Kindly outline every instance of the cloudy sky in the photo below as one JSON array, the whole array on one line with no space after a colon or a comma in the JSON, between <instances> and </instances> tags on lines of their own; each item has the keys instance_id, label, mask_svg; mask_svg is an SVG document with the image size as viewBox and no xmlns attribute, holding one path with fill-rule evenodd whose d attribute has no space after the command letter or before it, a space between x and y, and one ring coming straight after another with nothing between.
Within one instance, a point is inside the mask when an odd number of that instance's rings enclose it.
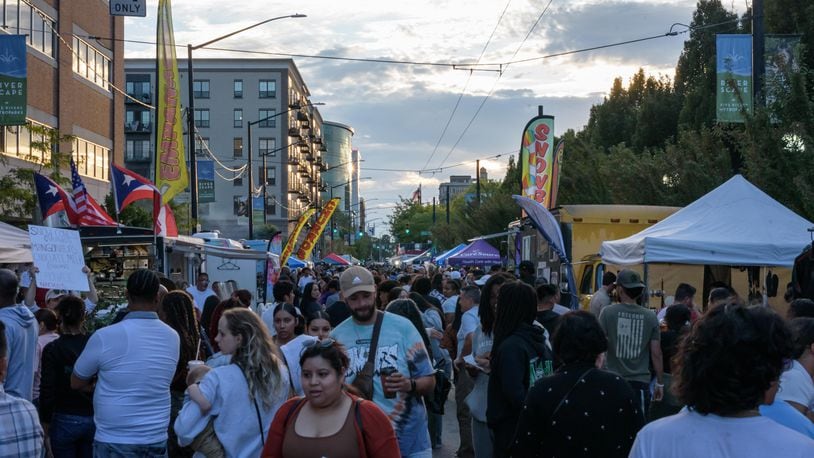
<instances>
[{"instance_id":1,"label":"cloudy sky","mask_svg":"<svg viewBox=\"0 0 814 458\"><path fill-rule=\"evenodd\" d=\"M294 58L312 93L312 101L327 104L320 108L323 118L355 127L354 146L361 151L364 161L362 176L374 178L359 184L369 202L368 220L376 219L377 235L382 234L388 213L399 195L408 197L421 182L425 202L438 195L438 184L453 174L475 174L474 160L502 156L482 161L491 178L502 178L509 155L517 153L522 128L542 104L546 113L556 116L557 135L569 128L580 129L587 121L590 107L601 100L616 76L628 77L641 67L648 73L672 75L687 34L607 49L505 65L510 62L667 33L673 23L690 23L697 0L553 0L535 28L529 33L550 0L412 0L405 2L361 0L310 0L303 2L252 0L225 2L218 0L172 0L176 42L197 44L271 17L300 13L309 17L276 21L218 43L217 47L257 51L452 64L502 64L503 74L493 71L466 71L444 66L387 64L304 58ZM148 0L148 17L126 19L126 39L154 41L157 0ZM126 44L127 57L154 57L154 46ZM195 57L274 57L199 50ZM384 168L413 170L409 173L372 170ZM476 68L496 70L499 65L482 65ZM439 169L469 161L465 166ZM474 114L487 95L479 115ZM441 132L452 117L444 136ZM567 150L563 174L567 172ZM460 105L451 117L460 96Z\"/></svg>"}]
</instances>

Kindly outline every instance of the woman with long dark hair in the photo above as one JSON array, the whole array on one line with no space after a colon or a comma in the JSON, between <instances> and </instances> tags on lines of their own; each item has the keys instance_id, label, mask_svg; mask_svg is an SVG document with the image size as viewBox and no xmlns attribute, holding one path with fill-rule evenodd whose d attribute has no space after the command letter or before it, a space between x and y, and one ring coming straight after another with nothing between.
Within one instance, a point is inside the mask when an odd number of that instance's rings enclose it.
<instances>
[{"instance_id":1,"label":"woman with long dark hair","mask_svg":"<svg viewBox=\"0 0 814 458\"><path fill-rule=\"evenodd\" d=\"M303 316L309 316L323 310L323 309L319 302L320 294L320 289L319 284L315 282L312 282L305 285L302 298L300 302L300 310Z\"/></svg>"},{"instance_id":2,"label":"woman with long dark hair","mask_svg":"<svg viewBox=\"0 0 814 458\"><path fill-rule=\"evenodd\" d=\"M168 452L173 456L192 456L192 450L179 448L175 433L172 426L183 404L189 361L200 360L202 356L200 352L200 335L198 331L198 325L191 296L184 291L178 290L165 293L159 308L159 318L178 333L180 342L179 358L175 374L170 386L171 400L168 447Z\"/></svg>"},{"instance_id":3,"label":"woman with long dark hair","mask_svg":"<svg viewBox=\"0 0 814 458\"><path fill-rule=\"evenodd\" d=\"M543 330L533 324L537 309L537 296L535 290L526 283L514 281L501 286L498 297L496 318L493 331L494 339L491 363L491 373L488 386L487 411L487 422L494 434L493 447L493 456L502 457L507 455L527 391L534 382L542 377L553 373L553 356L545 344Z\"/></svg>"},{"instance_id":4,"label":"woman with long dark hair","mask_svg":"<svg viewBox=\"0 0 814 458\"><path fill-rule=\"evenodd\" d=\"M214 368L206 374L199 384L193 384L188 387L189 400L184 406L175 423L175 429L181 443L190 444L212 418L215 433L228 456L258 456L262 449L271 421L279 408L288 397L289 384L287 371L276 354L273 343L264 325L255 313L245 308L235 308L225 311L219 321L218 332L216 339L223 353L231 356L231 364Z\"/></svg>"},{"instance_id":5,"label":"woman with long dark hair","mask_svg":"<svg viewBox=\"0 0 814 458\"><path fill-rule=\"evenodd\" d=\"M634 392L628 383L616 374L601 369L603 353L608 349L608 340L596 317L587 311L573 311L562 316L551 340L554 353L560 365L553 375L538 380L529 391L520 415L510 455L517 458L537 457L582 456L627 457L635 435L642 426L642 416L638 410Z\"/></svg>"}]
</instances>

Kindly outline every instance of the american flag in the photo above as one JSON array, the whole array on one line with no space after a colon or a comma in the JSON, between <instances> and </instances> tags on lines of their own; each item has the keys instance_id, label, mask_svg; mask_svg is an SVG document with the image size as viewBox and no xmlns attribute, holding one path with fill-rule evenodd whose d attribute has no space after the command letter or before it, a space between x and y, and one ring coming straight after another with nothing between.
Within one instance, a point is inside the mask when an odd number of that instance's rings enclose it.
<instances>
[{"instance_id":1,"label":"american flag","mask_svg":"<svg viewBox=\"0 0 814 458\"><path fill-rule=\"evenodd\" d=\"M117 224L92 197L87 191L83 182L77 170L75 162L72 157L70 164L71 168L71 178L73 190L73 196L79 216L79 226L117 226Z\"/></svg>"}]
</instances>

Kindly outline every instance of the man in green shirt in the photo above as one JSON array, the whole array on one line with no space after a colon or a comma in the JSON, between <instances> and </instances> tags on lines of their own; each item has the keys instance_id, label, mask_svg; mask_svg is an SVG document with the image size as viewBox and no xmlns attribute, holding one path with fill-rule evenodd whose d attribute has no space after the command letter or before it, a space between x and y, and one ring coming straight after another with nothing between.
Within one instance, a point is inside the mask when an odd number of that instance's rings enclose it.
<instances>
[{"instance_id":1,"label":"man in green shirt","mask_svg":"<svg viewBox=\"0 0 814 458\"><path fill-rule=\"evenodd\" d=\"M660 344L660 332L658 320L654 312L638 304L638 300L643 294L645 286L638 273L630 270L624 270L619 273L616 283L620 298L620 303L607 306L602 309L599 319L601 325L608 336L607 369L618 374L629 383L637 394L642 415L646 417L651 397L649 385L651 380L649 365L651 361L656 373L656 380L652 400L660 401L663 396L663 365Z\"/></svg>"}]
</instances>

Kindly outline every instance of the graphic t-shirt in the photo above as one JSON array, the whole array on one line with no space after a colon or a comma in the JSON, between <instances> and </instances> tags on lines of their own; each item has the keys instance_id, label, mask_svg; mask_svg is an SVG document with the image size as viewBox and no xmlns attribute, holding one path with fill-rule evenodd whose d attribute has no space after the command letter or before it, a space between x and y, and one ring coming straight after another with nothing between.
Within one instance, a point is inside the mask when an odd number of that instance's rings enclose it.
<instances>
[{"instance_id":1,"label":"graphic t-shirt","mask_svg":"<svg viewBox=\"0 0 814 458\"><path fill-rule=\"evenodd\" d=\"M649 365L650 361L650 341L660 341L660 332L658 320L654 312L639 305L627 304L614 304L604 308L600 314L599 321L608 336L607 369L617 373L627 380L645 383L650 381Z\"/></svg>"},{"instance_id":2,"label":"graphic t-shirt","mask_svg":"<svg viewBox=\"0 0 814 458\"><path fill-rule=\"evenodd\" d=\"M428 416L421 397L400 392L392 399L385 398L381 381L380 368L390 366L394 367L406 377L415 378L432 375L433 369L424 344L417 330L409 320L393 313L385 313L383 320L376 352L373 380L373 401L390 417L398 440L401 453L404 456L431 449L428 427ZM374 324L358 325L352 318L346 320L333 330L331 336L346 347L350 360L350 366L346 375L346 383L351 383L364 366L367 360Z\"/></svg>"}]
</instances>

